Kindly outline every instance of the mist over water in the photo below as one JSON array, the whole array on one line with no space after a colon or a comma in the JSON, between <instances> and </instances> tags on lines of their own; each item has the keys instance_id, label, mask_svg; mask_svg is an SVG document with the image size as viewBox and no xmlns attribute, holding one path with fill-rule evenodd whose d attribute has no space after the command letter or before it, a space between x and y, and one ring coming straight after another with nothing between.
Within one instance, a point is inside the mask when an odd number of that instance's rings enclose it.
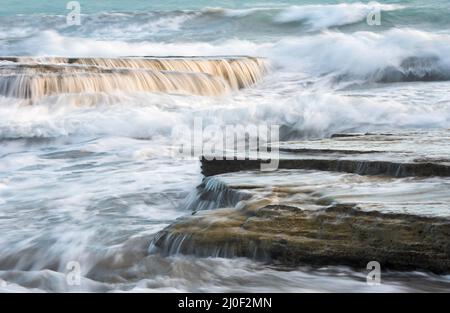
<instances>
[{"instance_id":1,"label":"mist over water","mask_svg":"<svg viewBox=\"0 0 450 313\"><path fill-rule=\"evenodd\" d=\"M199 258L183 256L164 257L147 253L153 235L180 217L191 214L189 209L202 178L198 161L173 158L172 148L182 140L173 133L174 126L191 126L196 118L202 118L204 125L255 124L264 123L281 125L281 140L326 138L334 133L449 129L450 124L450 3L444 0L384 1L284 1L280 2L262 1L126 1L81 1L81 26L67 26L65 3L58 1L20 1L4 0L0 14L0 56L69 57L186 56L227 56L246 55L265 58L270 65L268 73L254 85L201 96L197 93L169 94L147 89L103 90L81 93L76 90L64 90L34 99L32 106L27 99L0 93L0 278L7 283L0 286L1 291L252 291L257 292L286 291L395 291L448 290L449 277L420 273L386 273L385 283L376 290L365 284L365 273L342 267L312 268L278 268L244 259ZM66 264L71 261L81 263L81 286L66 286ZM381 26L369 26L365 17L375 8L381 9ZM11 66L11 62L3 60L0 67Z\"/></svg>"}]
</instances>

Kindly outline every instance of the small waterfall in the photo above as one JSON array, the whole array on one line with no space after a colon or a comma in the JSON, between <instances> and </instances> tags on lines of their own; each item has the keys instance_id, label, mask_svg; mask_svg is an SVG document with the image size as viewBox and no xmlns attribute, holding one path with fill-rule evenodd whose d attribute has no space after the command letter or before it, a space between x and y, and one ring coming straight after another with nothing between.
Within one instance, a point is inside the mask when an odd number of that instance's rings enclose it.
<instances>
[{"instance_id":1,"label":"small waterfall","mask_svg":"<svg viewBox=\"0 0 450 313\"><path fill-rule=\"evenodd\" d=\"M251 198L250 194L244 191L231 188L220 180L220 178L212 177L205 177L200 185L196 189L196 190L188 196L184 205L185 209L193 212L194 213L198 211L229 207L234 207L241 201Z\"/></svg>"},{"instance_id":2,"label":"small waterfall","mask_svg":"<svg viewBox=\"0 0 450 313\"><path fill-rule=\"evenodd\" d=\"M260 58L244 57L204 58L197 57L183 58L72 58L50 57L37 58L27 57L0 57L0 61L9 61L0 66L0 94L7 97L23 98L35 100L44 97L64 93L88 93L122 91L128 92L141 91L148 91L213 96L222 95L234 90L248 87L260 80L266 72L268 67L266 60Z\"/></svg>"},{"instance_id":3,"label":"small waterfall","mask_svg":"<svg viewBox=\"0 0 450 313\"><path fill-rule=\"evenodd\" d=\"M252 196L249 192L231 188L217 177L205 177L202 182L190 196L188 196L184 205L184 209L191 211L193 216L200 211L223 210L236 211L241 201L249 200ZM221 247L217 248L215 245L206 249L196 249L195 240L191 241L190 235L188 234L174 232L170 227L158 233L151 242L148 249L149 253L162 253L167 255L182 254L199 254L204 253L205 256L209 256L232 257L236 255L233 243L227 244L225 248ZM202 227L200 224L196 226Z\"/></svg>"}]
</instances>

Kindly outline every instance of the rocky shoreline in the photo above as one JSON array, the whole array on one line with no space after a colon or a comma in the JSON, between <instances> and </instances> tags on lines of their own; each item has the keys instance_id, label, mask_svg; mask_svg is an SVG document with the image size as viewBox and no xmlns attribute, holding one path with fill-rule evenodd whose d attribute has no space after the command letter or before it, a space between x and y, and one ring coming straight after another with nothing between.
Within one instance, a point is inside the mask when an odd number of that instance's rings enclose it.
<instances>
[{"instance_id":1,"label":"rocky shoreline","mask_svg":"<svg viewBox=\"0 0 450 313\"><path fill-rule=\"evenodd\" d=\"M290 143L290 148L280 147L281 154L279 170L266 180L258 170L261 160L201 160L204 181L199 187L199 201L191 206L193 215L181 219L157 234L151 245L151 251L166 254L190 254L206 257L246 257L271 263L289 266L305 265L344 265L364 270L369 261L378 261L383 269L407 271L428 271L439 274L450 273L450 212L445 211L450 170L447 160L439 156L442 150L428 150L425 156L406 150L387 153L379 149L350 149L357 139L361 146L368 146L360 136L336 136L328 140L341 140L350 141L349 148L340 151L331 145L322 150L312 147L303 147ZM341 201L339 195L342 191L336 192L337 198L321 196L327 188L321 180L316 187L306 186L301 178L308 175L314 179L316 173L345 172L354 174L334 174L328 178L330 185L338 189L343 184L335 178L339 176L353 194L343 195L342 199L357 199L353 202ZM426 215L440 205L444 205L443 216ZM393 198L404 196L397 207L390 211L386 207L392 206ZM385 198L376 196L376 191L385 189L392 193ZM436 195L427 195L427 190L435 190ZM404 209L409 205L413 207L412 213ZM403 178L392 178L414 176L405 182ZM394 140L386 136L382 136L382 140ZM403 136L403 142L412 137ZM363 180L361 174L370 176ZM274 182L284 177L284 182ZM435 203L428 200L433 196Z\"/></svg>"}]
</instances>

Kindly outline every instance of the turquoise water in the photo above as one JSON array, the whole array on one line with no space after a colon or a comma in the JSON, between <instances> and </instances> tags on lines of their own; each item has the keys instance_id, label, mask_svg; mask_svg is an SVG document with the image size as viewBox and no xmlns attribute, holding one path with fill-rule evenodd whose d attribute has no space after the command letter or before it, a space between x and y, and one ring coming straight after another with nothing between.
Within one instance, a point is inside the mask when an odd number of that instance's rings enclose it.
<instances>
[{"instance_id":1,"label":"turquoise water","mask_svg":"<svg viewBox=\"0 0 450 313\"><path fill-rule=\"evenodd\" d=\"M249 1L156 1L112 1L79 1L81 8L81 26L70 26L66 24L66 15L70 12L66 8L67 1L20 1L4 0L0 12L0 41L4 47L0 51L4 54L35 54L32 49L24 51L16 47L19 41L28 39L44 31L53 31L60 35L75 37L118 40L129 42L140 40L173 42L178 41L197 41L208 42L233 38L248 39L257 41L272 40L286 36L297 36L328 29L336 29L346 32L353 32L359 30L378 32L393 28L410 28L447 33L450 25L450 4L445 0L425 1L421 0L409 1L379 1L383 12L381 26L369 27L365 20L371 1ZM339 7L339 4L349 4L349 7ZM300 12L305 7L306 11Z\"/></svg>"},{"instance_id":2,"label":"turquoise water","mask_svg":"<svg viewBox=\"0 0 450 313\"><path fill-rule=\"evenodd\" d=\"M126 2L118 0L109 0L105 1L99 0L79 0L84 12L88 13L92 13L116 11L151 11L162 10L166 11L189 10L196 10L208 7L218 7L235 9L240 8L269 7L280 7L292 5L319 4L353 3L361 1L350 1L310 0L304 1L299 0L289 1L264 1L258 0L242 1L236 0L232 1L228 0L224 1L211 0L195 1L178 1L170 0L166 1L142 0L131 0ZM30 0L2 0L3 7L2 14L8 15L41 13L52 14L64 14L67 1L57 0L36 1ZM379 1L385 3L409 3L415 5L436 5L445 4L446 0L434 1L430 4L430 1L398 1ZM371 1L362 1L366 3Z\"/></svg>"}]
</instances>

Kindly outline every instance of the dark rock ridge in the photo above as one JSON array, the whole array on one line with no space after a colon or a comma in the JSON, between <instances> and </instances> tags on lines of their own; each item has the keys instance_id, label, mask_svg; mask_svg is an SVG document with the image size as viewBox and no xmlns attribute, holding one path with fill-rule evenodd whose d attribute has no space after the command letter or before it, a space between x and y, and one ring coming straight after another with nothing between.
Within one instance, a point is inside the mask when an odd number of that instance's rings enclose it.
<instances>
[{"instance_id":1,"label":"dark rock ridge","mask_svg":"<svg viewBox=\"0 0 450 313\"><path fill-rule=\"evenodd\" d=\"M303 148L286 148L282 147L284 148L279 148L279 151L284 152L296 153L309 154L366 154L379 153L383 153L386 151L376 151L372 150L362 151L353 150L335 149L327 149L321 148L323 149Z\"/></svg>"},{"instance_id":2,"label":"dark rock ridge","mask_svg":"<svg viewBox=\"0 0 450 313\"><path fill-rule=\"evenodd\" d=\"M282 157L279 161L278 169L303 169L342 172L353 173L363 175L384 175L396 177L421 176L450 176L450 166L446 164L441 164L429 162L409 162L405 163L388 161L375 160L345 159L326 158L308 159L289 159ZM245 160L235 159L230 160L220 159L209 160L202 157L201 162L202 175L209 176L232 172L247 170L256 170L260 168L262 163L269 163L266 160L250 159Z\"/></svg>"},{"instance_id":3,"label":"dark rock ridge","mask_svg":"<svg viewBox=\"0 0 450 313\"><path fill-rule=\"evenodd\" d=\"M281 142L268 148L273 152L265 157L273 157L275 151L279 160L279 169L302 169L353 173L363 175L384 175L394 177L423 176L439 176L443 177L450 176L450 164L448 156L450 152L450 132L442 130L424 132L418 131L392 134L391 133L337 134L330 137L318 140ZM209 176L236 171L261 169L261 163L268 162L256 157L246 158L214 158L209 155L201 159L202 171L205 176Z\"/></svg>"}]
</instances>

